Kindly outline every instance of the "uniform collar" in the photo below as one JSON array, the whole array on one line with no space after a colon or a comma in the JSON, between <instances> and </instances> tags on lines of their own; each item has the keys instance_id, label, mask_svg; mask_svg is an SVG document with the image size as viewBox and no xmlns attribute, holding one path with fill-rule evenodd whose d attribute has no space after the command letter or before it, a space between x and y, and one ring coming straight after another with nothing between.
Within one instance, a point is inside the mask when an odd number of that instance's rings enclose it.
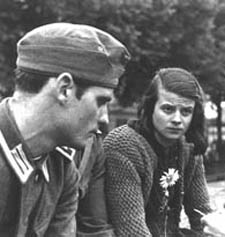
<instances>
[{"instance_id":1,"label":"uniform collar","mask_svg":"<svg viewBox=\"0 0 225 237\"><path fill-rule=\"evenodd\" d=\"M24 141L17 127L9 109L8 104L8 98L0 104L0 146L3 152L6 159L13 170L19 179L24 185L27 181L31 175L37 168L33 162L31 154ZM75 149L70 148L66 147L56 147L56 151L60 153L64 157L72 161L75 154ZM42 172L47 183L50 179L47 162L47 158L42 158L39 168ZM46 153L45 156L46 157Z\"/></svg>"},{"instance_id":2,"label":"uniform collar","mask_svg":"<svg viewBox=\"0 0 225 237\"><path fill-rule=\"evenodd\" d=\"M45 155L44 157L37 161L40 163L39 167L38 167L33 164L36 162L31 162L27 157L23 149L22 144L20 144L15 147L11 150L10 150L8 145L1 131L0 132L0 145L8 162L21 182L21 183L25 184L33 172L35 170L39 169L41 170L46 182L50 182L50 178L47 164L47 160L48 156ZM72 148L66 147L57 147L55 150L58 152L65 158L72 162L75 155L76 150Z\"/></svg>"}]
</instances>

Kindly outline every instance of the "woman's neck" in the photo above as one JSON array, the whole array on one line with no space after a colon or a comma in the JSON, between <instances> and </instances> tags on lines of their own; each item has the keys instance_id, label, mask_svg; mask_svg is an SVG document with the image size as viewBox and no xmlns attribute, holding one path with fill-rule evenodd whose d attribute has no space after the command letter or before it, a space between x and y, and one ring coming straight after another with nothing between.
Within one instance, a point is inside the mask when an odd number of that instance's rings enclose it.
<instances>
[{"instance_id":1,"label":"woman's neck","mask_svg":"<svg viewBox=\"0 0 225 237\"><path fill-rule=\"evenodd\" d=\"M169 139L163 136L159 133L156 131L154 131L154 135L156 140L159 144L165 148L168 148L172 146L176 143L177 140L175 139Z\"/></svg>"}]
</instances>

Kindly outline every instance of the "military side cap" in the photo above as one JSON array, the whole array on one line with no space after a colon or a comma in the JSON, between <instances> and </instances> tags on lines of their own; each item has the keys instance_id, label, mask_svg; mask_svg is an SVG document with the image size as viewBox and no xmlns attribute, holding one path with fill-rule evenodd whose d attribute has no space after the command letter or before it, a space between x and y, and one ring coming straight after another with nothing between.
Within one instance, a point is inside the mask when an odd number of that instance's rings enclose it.
<instances>
[{"instance_id":1,"label":"military side cap","mask_svg":"<svg viewBox=\"0 0 225 237\"><path fill-rule=\"evenodd\" d=\"M103 31L92 26L68 23L52 23L37 28L29 32L21 39L17 42L17 51L18 55L17 60L17 67L24 71L43 74L44 75L55 76L63 72L68 72L82 81L93 85L114 88L118 85L118 79L124 72L126 63L130 60L130 55L125 46L111 35Z\"/></svg>"}]
</instances>

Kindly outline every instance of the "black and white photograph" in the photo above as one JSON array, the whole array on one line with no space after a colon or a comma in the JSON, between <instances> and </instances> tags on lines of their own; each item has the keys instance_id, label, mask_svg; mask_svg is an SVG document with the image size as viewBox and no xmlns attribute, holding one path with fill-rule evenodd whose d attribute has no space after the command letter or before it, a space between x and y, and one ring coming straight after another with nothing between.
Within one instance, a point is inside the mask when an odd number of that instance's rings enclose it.
<instances>
[{"instance_id":1,"label":"black and white photograph","mask_svg":"<svg viewBox=\"0 0 225 237\"><path fill-rule=\"evenodd\" d=\"M225 0L0 0L0 237L225 237L225 34Z\"/></svg>"}]
</instances>

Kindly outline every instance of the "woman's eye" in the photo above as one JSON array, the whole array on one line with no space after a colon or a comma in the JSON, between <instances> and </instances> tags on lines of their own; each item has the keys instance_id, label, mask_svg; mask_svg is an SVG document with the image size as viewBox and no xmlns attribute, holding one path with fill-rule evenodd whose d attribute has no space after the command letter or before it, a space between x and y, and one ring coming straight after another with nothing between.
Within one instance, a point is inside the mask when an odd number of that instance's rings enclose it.
<instances>
[{"instance_id":1,"label":"woman's eye","mask_svg":"<svg viewBox=\"0 0 225 237\"><path fill-rule=\"evenodd\" d=\"M192 114L193 113L193 109L191 108L185 108L181 110L181 114L184 116L188 116Z\"/></svg>"},{"instance_id":2,"label":"woman's eye","mask_svg":"<svg viewBox=\"0 0 225 237\"><path fill-rule=\"evenodd\" d=\"M171 106L163 106L162 109L165 113L169 114L173 112L174 110L175 109Z\"/></svg>"}]
</instances>

